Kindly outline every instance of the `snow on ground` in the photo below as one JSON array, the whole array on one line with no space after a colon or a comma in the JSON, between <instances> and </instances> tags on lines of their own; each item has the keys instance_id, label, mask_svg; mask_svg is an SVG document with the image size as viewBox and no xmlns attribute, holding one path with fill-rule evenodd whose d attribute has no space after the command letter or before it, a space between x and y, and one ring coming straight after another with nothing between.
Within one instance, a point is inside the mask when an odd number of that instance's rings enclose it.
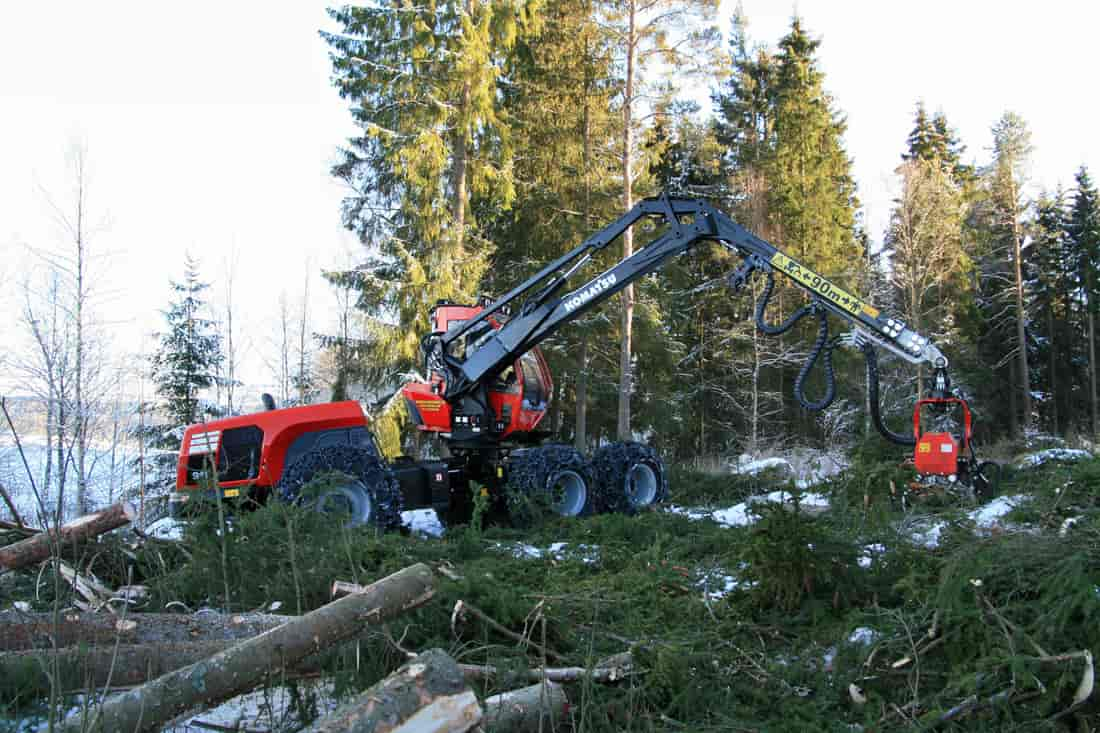
<instances>
[{"instance_id":1,"label":"snow on ground","mask_svg":"<svg viewBox=\"0 0 1100 733\"><path fill-rule=\"evenodd\" d=\"M1030 497L1022 495L996 497L990 502L968 513L968 517L980 528L989 529L995 526L1004 526L1002 519L1017 506L1030 501Z\"/></svg>"},{"instance_id":2,"label":"snow on ground","mask_svg":"<svg viewBox=\"0 0 1100 733\"><path fill-rule=\"evenodd\" d=\"M776 470L784 478L794 479L796 486L802 489L822 483L826 479L839 473L850 464L844 454L813 449L795 449L786 452L782 455L763 457L744 454L739 457L736 463L730 467L731 473L746 476L754 476L769 470Z\"/></svg>"},{"instance_id":3,"label":"snow on ground","mask_svg":"<svg viewBox=\"0 0 1100 733\"><path fill-rule=\"evenodd\" d=\"M241 695L196 715L186 717L164 728L165 733L197 733L213 730L209 725L220 726L218 730L248 731L253 730L279 730L296 729L303 722L293 710L294 697L287 688L273 687L266 690L261 689ZM315 682L303 680L294 683L299 686L312 687L314 694L309 697L317 703L317 716L324 716L338 708L334 681Z\"/></svg>"},{"instance_id":4,"label":"snow on ground","mask_svg":"<svg viewBox=\"0 0 1100 733\"><path fill-rule=\"evenodd\" d=\"M886 552L886 547L878 543L864 545L864 551L857 560L860 567L865 568L869 568L873 563L875 555L880 555Z\"/></svg>"},{"instance_id":5,"label":"snow on ground","mask_svg":"<svg viewBox=\"0 0 1100 733\"><path fill-rule=\"evenodd\" d=\"M599 562L599 547L595 545L581 544L572 544L564 542L555 542L544 548L520 542L495 542L491 547L496 550L508 553L519 559L536 559L549 558L559 561L570 559L577 559L586 564L593 564Z\"/></svg>"},{"instance_id":6,"label":"snow on ground","mask_svg":"<svg viewBox=\"0 0 1100 733\"><path fill-rule=\"evenodd\" d=\"M735 591L752 588L757 584L752 581L745 581L730 573L723 568L717 567L703 568L698 571L699 577L695 584L702 592L705 599L711 601L721 600ZM742 562L741 569L745 569L747 565Z\"/></svg>"},{"instance_id":7,"label":"snow on ground","mask_svg":"<svg viewBox=\"0 0 1100 733\"><path fill-rule=\"evenodd\" d=\"M162 539L175 540L182 539L184 527L184 523L171 517L164 517L151 523L145 528L145 532L154 537Z\"/></svg>"},{"instance_id":8,"label":"snow on ground","mask_svg":"<svg viewBox=\"0 0 1100 733\"><path fill-rule=\"evenodd\" d=\"M682 515L694 520L710 519L725 527L740 527L752 525L757 520L757 514L753 509L754 505L770 503L774 504L792 502L794 497L787 491L774 491L765 495L752 497L745 501L726 508L712 509L701 507L683 507L676 505L669 505L665 511ZM802 510L812 514L825 511L829 505L828 497L820 493L809 492L799 495L799 505Z\"/></svg>"},{"instance_id":9,"label":"snow on ground","mask_svg":"<svg viewBox=\"0 0 1100 733\"><path fill-rule=\"evenodd\" d=\"M444 534L445 529L435 510L430 508L405 511L401 513L403 524L416 534L429 537L440 537Z\"/></svg>"},{"instance_id":10,"label":"snow on ground","mask_svg":"<svg viewBox=\"0 0 1100 733\"><path fill-rule=\"evenodd\" d=\"M1034 468L1050 461L1078 461L1092 458L1092 454L1087 451L1078 449L1056 448L1051 448L1027 455L1020 460L1018 464L1018 468Z\"/></svg>"},{"instance_id":11,"label":"snow on ground","mask_svg":"<svg viewBox=\"0 0 1100 733\"><path fill-rule=\"evenodd\" d=\"M867 627L857 627L849 636L847 641L851 644L855 644L867 646L873 643L878 636L877 632Z\"/></svg>"}]
</instances>

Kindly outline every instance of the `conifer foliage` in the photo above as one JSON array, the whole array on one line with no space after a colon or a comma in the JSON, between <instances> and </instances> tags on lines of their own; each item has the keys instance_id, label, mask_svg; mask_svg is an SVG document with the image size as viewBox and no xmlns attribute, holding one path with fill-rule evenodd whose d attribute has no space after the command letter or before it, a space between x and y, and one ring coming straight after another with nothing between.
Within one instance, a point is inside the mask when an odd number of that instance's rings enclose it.
<instances>
[{"instance_id":1,"label":"conifer foliage","mask_svg":"<svg viewBox=\"0 0 1100 733\"><path fill-rule=\"evenodd\" d=\"M218 367L223 359L220 340L213 320L206 316L203 292L210 286L200 280L197 262L189 256L185 260L184 281L170 283L176 298L164 313L167 330L158 334L159 346L152 358L152 376L158 394L164 401L164 410L172 425L188 425L197 422L203 414L200 392L213 386Z\"/></svg>"}]
</instances>

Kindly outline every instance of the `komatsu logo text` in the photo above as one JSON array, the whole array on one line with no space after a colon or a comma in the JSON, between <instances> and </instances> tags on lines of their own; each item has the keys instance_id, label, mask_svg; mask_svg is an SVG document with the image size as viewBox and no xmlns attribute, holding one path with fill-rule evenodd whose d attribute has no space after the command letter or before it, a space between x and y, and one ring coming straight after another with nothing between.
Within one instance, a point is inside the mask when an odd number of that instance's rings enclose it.
<instances>
[{"instance_id":1,"label":"komatsu logo text","mask_svg":"<svg viewBox=\"0 0 1100 733\"><path fill-rule=\"evenodd\" d=\"M616 284L617 278L613 273L599 278L564 302L567 312L572 312L612 286Z\"/></svg>"}]
</instances>

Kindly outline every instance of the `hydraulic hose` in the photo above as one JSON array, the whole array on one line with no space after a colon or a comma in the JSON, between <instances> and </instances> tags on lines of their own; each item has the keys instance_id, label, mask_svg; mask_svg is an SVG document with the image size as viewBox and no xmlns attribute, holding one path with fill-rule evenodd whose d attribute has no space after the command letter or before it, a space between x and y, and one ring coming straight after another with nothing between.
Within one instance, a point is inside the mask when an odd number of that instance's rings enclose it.
<instances>
[{"instance_id":1,"label":"hydraulic hose","mask_svg":"<svg viewBox=\"0 0 1100 733\"><path fill-rule=\"evenodd\" d=\"M882 436L889 441L896 444L906 446L913 446L917 443L915 436L895 433L884 423L880 411L879 381L877 355L873 345L866 341L861 347L865 356L868 387L869 408L873 424Z\"/></svg>"},{"instance_id":2,"label":"hydraulic hose","mask_svg":"<svg viewBox=\"0 0 1100 733\"><path fill-rule=\"evenodd\" d=\"M755 319L757 328L763 333L770 335L780 335L788 331L800 320L804 317L812 314L815 310L812 305L807 305L800 308L779 325L774 326L767 323L764 315L774 287L774 273L769 269L766 273L766 282L762 293L756 305Z\"/></svg>"},{"instance_id":3,"label":"hydraulic hose","mask_svg":"<svg viewBox=\"0 0 1100 733\"><path fill-rule=\"evenodd\" d=\"M803 365L795 381L794 392L796 399L805 410L819 411L825 409L834 401L836 394L835 374L832 362L832 344L828 344L828 323L825 311L818 310L819 325L818 334L809 356ZM817 359L823 354L824 379L826 383L825 394L817 401L810 401L805 394L805 383Z\"/></svg>"},{"instance_id":4,"label":"hydraulic hose","mask_svg":"<svg viewBox=\"0 0 1100 733\"><path fill-rule=\"evenodd\" d=\"M807 360L803 365L795 381L794 392L796 399L804 409L817 411L827 408L834 401L836 394L835 374L832 362L832 345L828 344L828 325L826 312L812 303L801 307L777 326L766 323L765 314L774 286L774 273L767 269L764 289L756 305L755 318L757 328L763 333L770 335L780 335L790 330L802 318L816 314L819 320L818 336ZM805 396L805 384L818 358L824 352L823 365L826 384L825 393L820 400L812 401Z\"/></svg>"}]
</instances>

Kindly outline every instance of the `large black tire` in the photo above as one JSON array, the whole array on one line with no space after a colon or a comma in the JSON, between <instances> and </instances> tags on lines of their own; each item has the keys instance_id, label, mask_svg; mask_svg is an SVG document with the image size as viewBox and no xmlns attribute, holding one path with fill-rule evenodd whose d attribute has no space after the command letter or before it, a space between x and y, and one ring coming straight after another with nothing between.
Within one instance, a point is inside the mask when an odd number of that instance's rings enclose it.
<instances>
[{"instance_id":1,"label":"large black tire","mask_svg":"<svg viewBox=\"0 0 1100 733\"><path fill-rule=\"evenodd\" d=\"M596 482L599 506L601 511L632 514L667 500L669 493L668 475L664 462L653 448L636 442L611 443L597 451L592 460L592 467Z\"/></svg>"},{"instance_id":2,"label":"large black tire","mask_svg":"<svg viewBox=\"0 0 1100 733\"><path fill-rule=\"evenodd\" d=\"M347 527L369 524L385 529L398 529L402 523L403 496L396 478L386 464L370 451L360 448L336 445L313 450L302 456L285 469L276 489L277 495L284 501L309 506L323 513L339 513L348 515Z\"/></svg>"},{"instance_id":3,"label":"large black tire","mask_svg":"<svg viewBox=\"0 0 1100 733\"><path fill-rule=\"evenodd\" d=\"M508 459L505 491L509 515L515 525L526 526L536 520L541 509L561 516L583 516L591 514L595 510L594 484L589 467L583 456L572 447L563 445L548 445L513 451Z\"/></svg>"}]
</instances>

